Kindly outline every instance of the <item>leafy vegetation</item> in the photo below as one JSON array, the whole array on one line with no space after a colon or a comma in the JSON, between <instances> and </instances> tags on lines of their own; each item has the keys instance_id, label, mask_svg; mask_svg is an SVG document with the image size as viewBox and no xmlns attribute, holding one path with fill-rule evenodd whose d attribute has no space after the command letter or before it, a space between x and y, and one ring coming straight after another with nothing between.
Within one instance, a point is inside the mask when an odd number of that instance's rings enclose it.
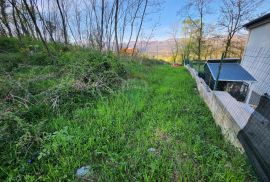
<instances>
[{"instance_id":1,"label":"leafy vegetation","mask_svg":"<svg viewBox=\"0 0 270 182\"><path fill-rule=\"evenodd\" d=\"M55 45L55 51L60 50L57 54L58 66L52 66L50 60L39 41L28 39L19 42L17 39L1 38L1 49L0 58L1 64L0 85L0 131L1 170L0 177L5 178L9 175L14 181L23 180L22 176L28 173L32 168L27 165L36 159L37 155L42 155L37 151L41 148L42 143L55 129L50 126L50 124L54 118L62 116L69 118L73 115L73 110L82 107L89 106L94 103L97 98L111 94L122 84L127 73L123 66L119 63L114 55L110 53L105 54L80 48ZM12 174L13 173L17 177L13 179ZM13 169L17 166L19 168Z\"/></svg>"},{"instance_id":2,"label":"leafy vegetation","mask_svg":"<svg viewBox=\"0 0 270 182\"><path fill-rule=\"evenodd\" d=\"M4 181L74 181L78 180L75 175L76 170L82 166L90 166L92 171L87 179L102 181L158 181L251 181L256 180L245 157L224 140L219 129L215 124L209 111L196 91L195 82L184 68L172 68L168 65L150 60L143 60L140 64L134 61L118 60L112 53L106 54L85 49L58 45L57 66L49 65L50 61L37 41L16 47L20 43L15 43L11 46L2 45L6 50L0 54L1 58L1 69L0 82L1 88L0 113L0 150L1 154L0 165L0 178ZM41 62L38 65L33 60Z\"/></svg>"}]
</instances>

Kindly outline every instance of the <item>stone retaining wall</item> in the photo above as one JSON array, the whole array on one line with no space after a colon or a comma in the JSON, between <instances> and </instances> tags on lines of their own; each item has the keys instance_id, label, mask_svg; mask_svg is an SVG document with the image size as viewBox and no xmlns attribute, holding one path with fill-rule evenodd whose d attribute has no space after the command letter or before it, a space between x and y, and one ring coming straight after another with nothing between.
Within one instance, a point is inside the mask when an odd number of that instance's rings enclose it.
<instances>
[{"instance_id":1,"label":"stone retaining wall","mask_svg":"<svg viewBox=\"0 0 270 182\"><path fill-rule=\"evenodd\" d=\"M261 181L270 181L270 157L269 153L270 149L270 113L269 115L270 101L269 96L261 97L260 103L256 110L252 108L247 104L236 101L235 99L226 92L216 91L211 91L206 84L203 79L199 78L196 71L188 66L187 68L190 72L193 77L196 81L198 90L201 96L211 111L217 125L219 125L225 138L229 141L242 152L245 151L248 157Z\"/></svg>"},{"instance_id":2,"label":"stone retaining wall","mask_svg":"<svg viewBox=\"0 0 270 182\"><path fill-rule=\"evenodd\" d=\"M203 99L211 111L216 123L221 129L224 136L229 141L242 152L244 152L243 148L237 137L240 130L244 128L248 121L253 111L251 108L247 109L244 107L249 107L244 104L237 101L229 94L227 92L215 91L211 91L207 85L202 78L198 77L197 71L187 65L187 68L190 72L192 76L196 81L197 87L200 95Z\"/></svg>"}]
</instances>

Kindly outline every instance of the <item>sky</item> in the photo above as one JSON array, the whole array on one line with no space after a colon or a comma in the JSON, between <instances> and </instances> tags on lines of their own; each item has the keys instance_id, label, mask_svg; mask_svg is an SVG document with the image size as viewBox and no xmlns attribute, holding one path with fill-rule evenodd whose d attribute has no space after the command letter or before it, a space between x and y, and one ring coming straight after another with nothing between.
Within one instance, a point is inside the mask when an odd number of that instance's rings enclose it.
<instances>
[{"instance_id":1,"label":"sky","mask_svg":"<svg viewBox=\"0 0 270 182\"><path fill-rule=\"evenodd\" d=\"M181 9L185 4L187 0L164 0L161 10L157 13L149 15L148 20L146 23L146 27L148 27L150 32L150 27L157 22L158 22L156 29L153 34L153 40L165 40L170 38L170 30L173 24L179 24L179 28L181 28L181 17L179 13ZM221 0L213 0L210 7L211 14L210 14L205 17L205 21L208 23L215 24L218 20L218 13ZM265 0L263 4L257 10L256 14L260 14L263 12L270 12L270 0Z\"/></svg>"}]
</instances>

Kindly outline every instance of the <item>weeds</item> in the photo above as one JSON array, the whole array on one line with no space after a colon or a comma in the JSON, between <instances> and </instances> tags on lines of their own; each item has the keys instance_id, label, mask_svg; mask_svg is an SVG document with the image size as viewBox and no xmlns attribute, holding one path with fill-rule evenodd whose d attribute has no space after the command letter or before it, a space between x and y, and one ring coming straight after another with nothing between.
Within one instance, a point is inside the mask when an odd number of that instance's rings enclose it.
<instances>
[{"instance_id":1,"label":"weeds","mask_svg":"<svg viewBox=\"0 0 270 182\"><path fill-rule=\"evenodd\" d=\"M32 163L37 163L38 159L42 160L46 157L52 157L56 150L58 138L67 139L66 130L57 132L50 124L54 118L59 116L72 117L73 110L81 107L88 106L95 102L98 98L111 94L123 83L126 73L124 68L112 54L102 54L91 50L71 49L64 47L62 52L58 53L59 65L55 66L50 65L47 56L39 45L41 43L29 40L20 42L9 38L7 42L0 40L0 46L2 51L0 54L1 60L0 89L0 127L1 131L0 136L0 143L1 164L0 169L5 172L0 174L0 178L16 181L25 181L23 174L32 174ZM51 153L49 149L52 144L54 147ZM49 145L46 144L47 141L53 141ZM33 179L28 175L26 179ZM58 49L62 50L59 45Z\"/></svg>"},{"instance_id":2,"label":"weeds","mask_svg":"<svg viewBox=\"0 0 270 182\"><path fill-rule=\"evenodd\" d=\"M0 76L1 90L0 110L0 150L1 154L0 165L0 178L4 181L76 181L75 171L83 166L90 166L92 171L89 179L96 181L256 181L256 179L245 157L223 139L220 129L216 126L209 110L194 89L195 82L184 68L178 69L159 63L141 61L140 65L133 61L121 62L112 54L101 54L94 51L64 48L58 56L59 65L55 67L50 65L37 65L28 60L28 53L22 52L21 56L27 56L25 61L10 69L6 69ZM37 45L36 51L42 52Z\"/></svg>"}]
</instances>

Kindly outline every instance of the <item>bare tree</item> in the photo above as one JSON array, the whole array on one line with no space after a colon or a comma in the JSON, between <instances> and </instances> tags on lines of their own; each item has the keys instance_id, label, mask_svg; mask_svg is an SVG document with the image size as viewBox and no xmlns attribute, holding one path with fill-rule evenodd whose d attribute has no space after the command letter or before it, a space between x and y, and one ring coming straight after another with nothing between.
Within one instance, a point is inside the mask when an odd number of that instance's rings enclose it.
<instances>
[{"instance_id":1,"label":"bare tree","mask_svg":"<svg viewBox=\"0 0 270 182\"><path fill-rule=\"evenodd\" d=\"M225 44L224 56L227 57L230 47L231 47L232 39L237 32L239 32L245 22L253 17L254 13L256 9L263 1L264 0L223 0L223 4L220 9L221 9L221 13L220 17L219 24L222 28L226 30L227 34L227 36Z\"/></svg>"},{"instance_id":2,"label":"bare tree","mask_svg":"<svg viewBox=\"0 0 270 182\"><path fill-rule=\"evenodd\" d=\"M77 32L79 39L80 43L82 43L82 39L81 24L81 11L78 6L77 1L75 4L75 19Z\"/></svg>"},{"instance_id":3,"label":"bare tree","mask_svg":"<svg viewBox=\"0 0 270 182\"><path fill-rule=\"evenodd\" d=\"M104 27L104 21L105 7L105 0L100 0L102 1L101 5L102 3L101 8L101 23L100 38L100 46L99 44L100 52L102 50L103 46L103 41Z\"/></svg>"},{"instance_id":4,"label":"bare tree","mask_svg":"<svg viewBox=\"0 0 270 182\"><path fill-rule=\"evenodd\" d=\"M157 11L157 6L155 6L160 1L152 0L75 0L57 0L53 1L41 0L0 0L0 34L3 36L15 36L20 38L24 36L29 36L33 38L39 39L43 42L46 49L48 48L48 53L50 51L48 42L62 42L66 44L69 43L82 46L86 45L92 48L107 51L113 50L118 53L119 53L122 48L129 47L130 43L134 42L132 45L135 51L139 40L140 41L147 36L142 35L144 22L146 21L146 17L151 13L150 6ZM149 42L148 37L146 42Z\"/></svg>"},{"instance_id":5,"label":"bare tree","mask_svg":"<svg viewBox=\"0 0 270 182\"><path fill-rule=\"evenodd\" d=\"M18 23L16 13L17 15L16 10L14 6L12 6L12 16L15 27L17 34L18 38L21 39L21 31L20 31ZM12 0L15 5L16 7L16 0Z\"/></svg>"},{"instance_id":6,"label":"bare tree","mask_svg":"<svg viewBox=\"0 0 270 182\"><path fill-rule=\"evenodd\" d=\"M114 1L111 6L111 7L106 9L105 19L106 21L105 32L106 36L105 34L106 41L104 41L106 45L107 50L111 50L113 37L114 37L114 16L113 16L115 9L115 4L116 2Z\"/></svg>"},{"instance_id":7,"label":"bare tree","mask_svg":"<svg viewBox=\"0 0 270 182\"><path fill-rule=\"evenodd\" d=\"M12 6L13 10L14 8L16 12L16 16L12 15L14 16L14 19L16 19L16 23L19 22L21 30L22 35L30 36L30 32L31 32L31 36L34 37L35 37L34 32L31 25L26 17L26 15L24 15L28 12L24 12L24 8L19 8L19 6L23 7L23 5L18 5L17 1L15 0L9 0L9 2ZM17 19L18 17L19 21ZM19 27L18 25L17 29Z\"/></svg>"},{"instance_id":8,"label":"bare tree","mask_svg":"<svg viewBox=\"0 0 270 182\"><path fill-rule=\"evenodd\" d=\"M116 0L115 7L115 19L114 17L115 24L114 28L115 34L115 41L117 54L119 54L120 49L119 51L118 35L118 32L117 34L118 30L118 18L119 4L119 0Z\"/></svg>"},{"instance_id":9,"label":"bare tree","mask_svg":"<svg viewBox=\"0 0 270 182\"><path fill-rule=\"evenodd\" d=\"M7 4L6 0L0 0L0 5L1 17L0 17L3 24L6 28L8 31L9 36L11 37L13 36L12 33L11 28L9 24L8 16L6 11L7 5Z\"/></svg>"},{"instance_id":10,"label":"bare tree","mask_svg":"<svg viewBox=\"0 0 270 182\"><path fill-rule=\"evenodd\" d=\"M42 22L45 30L44 30L45 32L48 31L50 38L51 41L55 43L54 39L51 32L52 32L51 29L53 27L49 26L52 24L47 24L49 23L45 21L44 18L44 17L41 13L38 7L37 2L34 2L34 5L37 11L37 14Z\"/></svg>"},{"instance_id":11,"label":"bare tree","mask_svg":"<svg viewBox=\"0 0 270 182\"><path fill-rule=\"evenodd\" d=\"M132 56L134 56L135 50L137 45L138 39L139 38L142 27L144 21L146 10L148 4L148 0L145 0L145 5L143 11L143 12L140 23L138 32L137 33L136 39L134 45L133 49Z\"/></svg>"},{"instance_id":12,"label":"bare tree","mask_svg":"<svg viewBox=\"0 0 270 182\"><path fill-rule=\"evenodd\" d=\"M139 11L142 0L139 0L138 3L137 3L135 8L135 12L132 18L131 17L130 31L130 35L126 46L126 50L129 46L133 35L134 28L134 24L137 17L137 15Z\"/></svg>"},{"instance_id":13,"label":"bare tree","mask_svg":"<svg viewBox=\"0 0 270 182\"><path fill-rule=\"evenodd\" d=\"M120 37L120 50L122 50L123 46L124 37L126 32L127 22L128 24L127 20L128 22L128 16L130 13L130 7L131 9L130 1L128 0L126 1L124 1L120 4L122 4L121 10L122 9L120 17L123 17L121 18L122 20L122 24L120 25L121 29L120 30L122 31L119 31Z\"/></svg>"},{"instance_id":14,"label":"bare tree","mask_svg":"<svg viewBox=\"0 0 270 182\"><path fill-rule=\"evenodd\" d=\"M35 27L40 39L41 39L42 42L47 51L47 52L52 59L53 64L56 64L55 59L54 59L52 54L45 39L44 39L40 30L37 24L36 18L35 15L31 9L27 2L27 0L23 0L23 2L29 15L30 16L32 21L33 21ZM33 3L32 1L34 0L29 1L31 2L32 5Z\"/></svg>"},{"instance_id":15,"label":"bare tree","mask_svg":"<svg viewBox=\"0 0 270 182\"><path fill-rule=\"evenodd\" d=\"M62 24L64 38L65 44L68 44L68 37L67 28L66 19L63 11L64 11L62 7L63 7L63 3L62 1L62 6L59 1L60 0L56 0L57 5L61 16Z\"/></svg>"}]
</instances>

